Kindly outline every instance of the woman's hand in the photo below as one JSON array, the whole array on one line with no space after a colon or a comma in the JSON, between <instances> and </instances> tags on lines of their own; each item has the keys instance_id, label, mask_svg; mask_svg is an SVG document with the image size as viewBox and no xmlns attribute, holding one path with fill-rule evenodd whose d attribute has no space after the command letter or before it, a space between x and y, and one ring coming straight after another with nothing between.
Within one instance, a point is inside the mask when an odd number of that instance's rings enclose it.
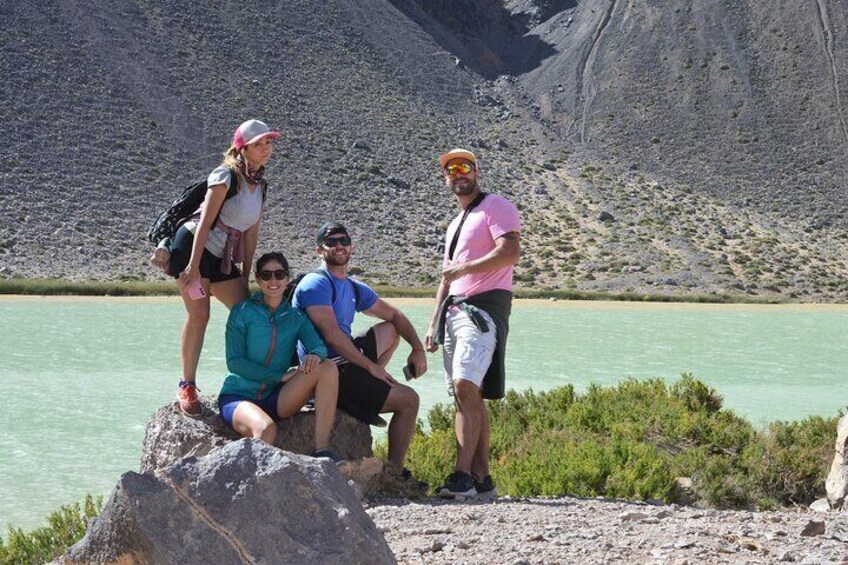
<instances>
[{"instance_id":1,"label":"woman's hand","mask_svg":"<svg viewBox=\"0 0 848 565\"><path fill-rule=\"evenodd\" d=\"M194 280L199 278L200 274L198 270L194 269L190 262L185 268L179 275L179 283L184 287L188 287Z\"/></svg>"},{"instance_id":2,"label":"woman's hand","mask_svg":"<svg viewBox=\"0 0 848 565\"><path fill-rule=\"evenodd\" d=\"M308 354L304 356L304 357L299 367L300 370L307 374L311 372L320 362L320 358L316 355L312 354Z\"/></svg>"}]
</instances>

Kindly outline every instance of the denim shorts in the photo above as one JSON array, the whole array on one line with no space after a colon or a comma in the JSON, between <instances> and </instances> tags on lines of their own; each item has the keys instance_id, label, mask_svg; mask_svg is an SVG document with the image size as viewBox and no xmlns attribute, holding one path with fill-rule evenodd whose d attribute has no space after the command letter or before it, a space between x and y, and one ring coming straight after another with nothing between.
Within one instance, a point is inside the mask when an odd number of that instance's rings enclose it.
<instances>
[{"instance_id":1,"label":"denim shorts","mask_svg":"<svg viewBox=\"0 0 848 565\"><path fill-rule=\"evenodd\" d=\"M279 396L284 383L278 383L268 396L260 400L253 399L234 394L227 394L218 396L218 404L220 413L223 420L227 423L229 427L234 429L233 419L234 413L238 405L242 402L250 402L260 407L273 421L277 422L281 420L277 408Z\"/></svg>"}]
</instances>

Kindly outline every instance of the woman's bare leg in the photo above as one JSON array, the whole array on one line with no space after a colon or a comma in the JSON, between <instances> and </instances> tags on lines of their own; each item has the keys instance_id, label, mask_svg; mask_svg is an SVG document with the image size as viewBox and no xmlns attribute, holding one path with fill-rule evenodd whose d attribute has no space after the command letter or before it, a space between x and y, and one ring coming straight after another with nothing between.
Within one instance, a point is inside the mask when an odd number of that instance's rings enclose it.
<instances>
[{"instance_id":1,"label":"woman's bare leg","mask_svg":"<svg viewBox=\"0 0 848 565\"><path fill-rule=\"evenodd\" d=\"M197 367L203 344L205 332L209 320L210 304L209 294L210 284L208 279L201 279L201 282L208 295L199 299L194 299L188 296L186 289L178 283L179 290L186 310L187 316L181 335L181 347L182 379L187 382L195 382Z\"/></svg>"},{"instance_id":2,"label":"woman's bare leg","mask_svg":"<svg viewBox=\"0 0 848 565\"><path fill-rule=\"evenodd\" d=\"M299 370L286 383L279 396L277 409L280 418L288 418L297 413L313 396L315 397L316 417L314 436L314 449L319 450L329 447L335 414L338 391L338 372L334 363L328 360L324 360L308 374Z\"/></svg>"},{"instance_id":3,"label":"woman's bare leg","mask_svg":"<svg viewBox=\"0 0 848 565\"><path fill-rule=\"evenodd\" d=\"M260 407L253 403L248 401L243 401L238 404L233 414L233 426L237 433L245 437L250 437L262 440L273 446L276 437L277 429L277 425Z\"/></svg>"},{"instance_id":4,"label":"woman's bare leg","mask_svg":"<svg viewBox=\"0 0 848 565\"><path fill-rule=\"evenodd\" d=\"M246 281L243 277L240 277L210 284L211 294L217 298L221 303L229 309L245 299L249 297L249 288Z\"/></svg>"}]
</instances>

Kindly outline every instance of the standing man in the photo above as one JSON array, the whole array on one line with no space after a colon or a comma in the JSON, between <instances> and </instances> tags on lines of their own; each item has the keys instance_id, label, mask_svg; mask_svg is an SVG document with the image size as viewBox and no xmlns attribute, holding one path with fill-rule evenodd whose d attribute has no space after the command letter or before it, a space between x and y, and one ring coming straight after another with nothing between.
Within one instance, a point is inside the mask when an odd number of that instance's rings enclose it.
<instances>
[{"instance_id":1,"label":"standing man","mask_svg":"<svg viewBox=\"0 0 848 565\"><path fill-rule=\"evenodd\" d=\"M408 476L409 472L403 467L407 451L416 426L420 398L413 389L396 381L385 368L399 344L400 336L413 348L407 359L408 366L414 367L414 377L422 375L427 369L424 348L413 326L404 314L383 300L368 286L347 276L352 250L352 240L346 228L338 222L330 222L319 228L316 253L322 258L322 268L306 275L297 286L293 298L293 305L307 313L326 343L329 353L339 370L338 406L357 419L370 424L380 421L379 413L393 413L388 430L389 458ZM370 328L363 334L353 339L351 329L356 311L384 320Z\"/></svg>"},{"instance_id":2,"label":"standing man","mask_svg":"<svg viewBox=\"0 0 848 565\"><path fill-rule=\"evenodd\" d=\"M449 395L454 396L456 407L457 458L454 470L436 493L445 498L484 496L496 496L497 492L489 471L490 422L484 399L503 399L505 386L505 351L512 300L513 268L520 255L520 220L517 208L502 196L480 192L476 156L468 150L454 149L439 158L447 186L454 195L462 211L450 224L446 233L442 279L437 291L436 306L425 339L426 350L433 352L443 343L444 369Z\"/></svg>"}]
</instances>

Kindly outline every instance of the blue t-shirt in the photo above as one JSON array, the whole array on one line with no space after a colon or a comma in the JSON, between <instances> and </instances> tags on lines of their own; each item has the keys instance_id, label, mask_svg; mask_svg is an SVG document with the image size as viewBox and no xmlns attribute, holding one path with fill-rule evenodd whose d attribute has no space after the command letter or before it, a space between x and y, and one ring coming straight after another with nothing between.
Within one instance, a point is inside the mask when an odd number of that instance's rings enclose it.
<instances>
[{"instance_id":1,"label":"blue t-shirt","mask_svg":"<svg viewBox=\"0 0 848 565\"><path fill-rule=\"evenodd\" d=\"M329 306L333 308L340 329L351 338L352 332L351 328L356 312L367 310L375 304L379 297L372 289L365 284L349 277L343 280L337 278L328 271L321 269L329 275L329 278L322 273L313 272L306 275L297 286L293 298L293 306L306 312L306 307L320 305ZM329 357L338 355L328 344ZM331 303L333 296L331 281L335 291L335 302ZM354 292L353 284L357 286L357 292Z\"/></svg>"}]
</instances>

